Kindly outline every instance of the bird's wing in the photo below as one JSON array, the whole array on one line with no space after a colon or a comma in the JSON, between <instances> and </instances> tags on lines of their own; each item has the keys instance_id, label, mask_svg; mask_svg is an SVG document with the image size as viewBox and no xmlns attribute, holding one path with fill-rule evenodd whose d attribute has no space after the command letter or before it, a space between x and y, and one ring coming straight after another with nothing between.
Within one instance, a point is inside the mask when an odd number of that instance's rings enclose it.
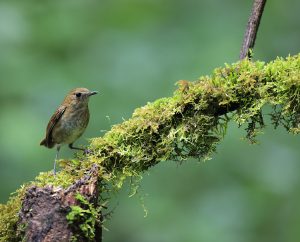
<instances>
[{"instance_id":1,"label":"bird's wing","mask_svg":"<svg viewBox=\"0 0 300 242\"><path fill-rule=\"evenodd\" d=\"M52 142L52 133L53 129L62 116L66 109L66 106L60 106L52 116L47 126L46 133L46 137L41 143L41 145L45 145L47 147L51 148L55 145Z\"/></svg>"}]
</instances>

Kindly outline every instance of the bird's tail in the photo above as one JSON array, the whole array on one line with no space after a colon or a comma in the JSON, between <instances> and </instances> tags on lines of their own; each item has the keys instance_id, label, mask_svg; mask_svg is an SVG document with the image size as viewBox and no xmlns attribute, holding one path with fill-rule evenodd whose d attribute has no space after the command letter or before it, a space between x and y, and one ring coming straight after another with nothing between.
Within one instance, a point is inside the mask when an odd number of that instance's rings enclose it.
<instances>
[{"instance_id":1,"label":"bird's tail","mask_svg":"<svg viewBox=\"0 0 300 242\"><path fill-rule=\"evenodd\" d=\"M45 137L40 143L41 146L44 146L48 148L53 148L55 144L53 142L49 142L49 139L48 141Z\"/></svg>"}]
</instances>

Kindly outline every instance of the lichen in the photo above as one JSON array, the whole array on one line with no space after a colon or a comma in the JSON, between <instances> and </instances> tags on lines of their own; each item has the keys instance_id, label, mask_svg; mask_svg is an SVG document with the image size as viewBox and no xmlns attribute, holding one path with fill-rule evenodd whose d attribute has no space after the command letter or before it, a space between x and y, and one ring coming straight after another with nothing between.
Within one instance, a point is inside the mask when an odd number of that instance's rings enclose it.
<instances>
[{"instance_id":1,"label":"lichen","mask_svg":"<svg viewBox=\"0 0 300 242\"><path fill-rule=\"evenodd\" d=\"M220 68L215 69L211 76L204 76L193 82L185 81L178 82L178 88L172 97L162 98L135 110L131 118L120 124L115 125L104 136L92 139L89 146L90 153L86 156L78 155L76 159L61 161L62 170L54 177L51 172L43 172L30 184L41 186L49 185L67 187L84 174L95 162L100 167L99 176L104 184L110 184L106 192L119 189L127 177L140 179L143 172L161 161L170 160L181 162L191 157L203 160L209 159L216 149L216 145L220 142L226 133L228 122L232 120L246 127L246 136L251 142L255 142L256 135L262 131L265 121L262 114L262 108L268 104L274 110L270 113L271 121L275 128L281 125L289 132L296 134L300 132L300 54L283 59L279 58L267 64L259 61L253 62L245 60ZM18 212L26 187L24 187L4 205L0 205L0 235L2 241L14 241ZM90 217L87 213L85 218L88 222Z\"/></svg>"}]
</instances>

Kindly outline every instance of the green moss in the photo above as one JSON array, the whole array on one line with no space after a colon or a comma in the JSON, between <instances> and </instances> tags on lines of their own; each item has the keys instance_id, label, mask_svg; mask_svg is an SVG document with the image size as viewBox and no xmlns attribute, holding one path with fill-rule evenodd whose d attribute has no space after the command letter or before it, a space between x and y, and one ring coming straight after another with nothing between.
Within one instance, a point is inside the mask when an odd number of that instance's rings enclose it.
<instances>
[{"instance_id":1,"label":"green moss","mask_svg":"<svg viewBox=\"0 0 300 242\"><path fill-rule=\"evenodd\" d=\"M6 204L0 204L0 241L3 242L8 242L6 241L15 242L20 241L20 236L22 233L24 229L24 225L17 225L18 219L18 214L21 207L21 200L24 196L25 192L28 187L28 185L24 185L12 195L9 200Z\"/></svg>"},{"instance_id":2,"label":"green moss","mask_svg":"<svg viewBox=\"0 0 300 242\"><path fill-rule=\"evenodd\" d=\"M95 227L97 223L99 223L100 219L100 215L101 205L97 208L96 208L84 198L81 194L77 193L76 196L77 201L79 202L79 206L71 206L71 210L66 217L69 223L73 228L73 230L78 232L77 236L73 236L73 241L76 241L76 239L80 239L80 241L94 241L95 235Z\"/></svg>"},{"instance_id":3,"label":"green moss","mask_svg":"<svg viewBox=\"0 0 300 242\"><path fill-rule=\"evenodd\" d=\"M203 160L209 159L216 149L216 146L226 133L228 121L232 120L241 125L246 125L246 136L251 142L255 142L255 136L260 133L264 125L262 110L263 105L270 105L274 108L270 115L275 128L281 125L290 133L300 133L300 54L285 59L279 58L267 64L259 61L253 62L245 60L220 68L215 69L212 76L204 76L193 82L180 81L177 89L172 97L162 98L135 110L131 118L115 126L102 137L92 139L89 148L92 152L87 156L79 156L73 160L60 161L63 170L54 177L51 172L41 173L30 185L34 184L40 186L50 185L63 187L67 187L80 177L95 163L100 167L99 174L104 184L111 184L110 189L105 189L108 193L112 190L119 189L127 177L140 179L143 172L161 161L168 160L182 161L190 157ZM7 241L13 241L17 218L17 213L21 205L21 200L24 194L25 187L6 204L0 206L0 236ZM95 215L84 213L86 222ZM85 230L89 236L93 233L85 225Z\"/></svg>"}]
</instances>

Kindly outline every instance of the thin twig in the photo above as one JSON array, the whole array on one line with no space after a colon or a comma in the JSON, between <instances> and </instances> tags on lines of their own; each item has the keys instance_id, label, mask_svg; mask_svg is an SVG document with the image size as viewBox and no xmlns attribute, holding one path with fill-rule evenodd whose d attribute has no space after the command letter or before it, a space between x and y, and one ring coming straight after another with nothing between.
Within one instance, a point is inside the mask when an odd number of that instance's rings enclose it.
<instances>
[{"instance_id":1,"label":"thin twig","mask_svg":"<svg viewBox=\"0 0 300 242\"><path fill-rule=\"evenodd\" d=\"M246 30L244 37L243 44L240 53L240 59L248 58L251 59L251 49L253 49L255 43L256 37L260 22L263 12L266 1L267 0L254 0L254 1L250 17L249 18Z\"/></svg>"}]
</instances>

